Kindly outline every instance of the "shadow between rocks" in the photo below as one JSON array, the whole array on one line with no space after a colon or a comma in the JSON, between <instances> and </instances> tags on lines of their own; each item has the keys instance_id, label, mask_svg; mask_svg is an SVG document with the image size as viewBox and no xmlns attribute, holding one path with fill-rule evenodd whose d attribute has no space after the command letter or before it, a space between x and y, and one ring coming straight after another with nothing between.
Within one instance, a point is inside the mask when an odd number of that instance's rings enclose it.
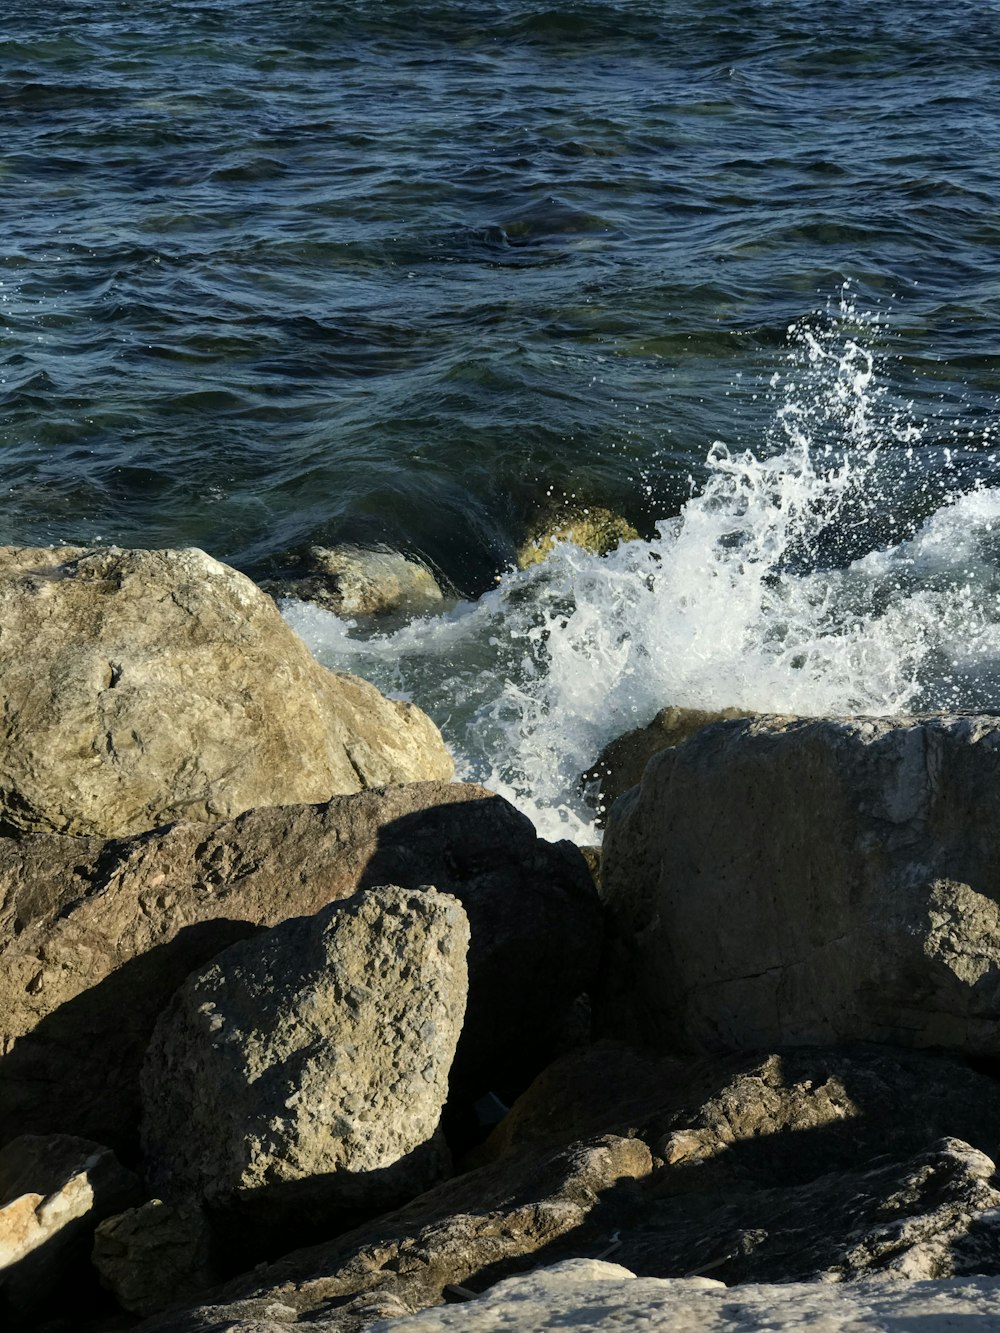
<instances>
[{"instance_id":1,"label":"shadow between rocks","mask_svg":"<svg viewBox=\"0 0 1000 1333\"><path fill-rule=\"evenodd\" d=\"M171 940L132 959L89 988L46 1015L0 1059L0 1144L22 1134L71 1133L112 1147L125 1164L134 1166L139 1157L138 1130L140 1111L139 1074L147 1045L160 1012L189 973L205 964L226 947L257 932L260 928L244 920L215 919L186 926Z\"/></svg>"}]
</instances>

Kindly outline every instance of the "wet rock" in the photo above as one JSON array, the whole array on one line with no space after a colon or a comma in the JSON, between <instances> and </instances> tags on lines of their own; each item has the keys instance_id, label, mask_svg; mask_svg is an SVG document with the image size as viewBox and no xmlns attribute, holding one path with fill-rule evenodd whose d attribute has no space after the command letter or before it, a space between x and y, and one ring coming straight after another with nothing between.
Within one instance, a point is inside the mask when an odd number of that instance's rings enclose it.
<instances>
[{"instance_id":1,"label":"wet rock","mask_svg":"<svg viewBox=\"0 0 1000 1333\"><path fill-rule=\"evenodd\" d=\"M414 558L388 549L373 549L344 545L330 548L319 546L310 546L292 577L263 580L261 587L275 598L289 597L315 604L340 616L382 616L398 612L415 617L443 609L444 595L438 582L427 566Z\"/></svg>"},{"instance_id":2,"label":"wet rock","mask_svg":"<svg viewBox=\"0 0 1000 1333\"><path fill-rule=\"evenodd\" d=\"M605 1032L676 1048L716 1050L860 1039L995 1055L1000 1051L1000 827L993 815L1000 796L1000 721L982 716L920 719L803 720L774 718L719 723L651 759L641 783L614 807L604 851L601 882L610 920L611 964L599 1009Z\"/></svg>"},{"instance_id":3,"label":"wet rock","mask_svg":"<svg viewBox=\"0 0 1000 1333\"><path fill-rule=\"evenodd\" d=\"M196 1197L216 1206L241 1205L273 1229L302 1224L305 1214L327 1220L339 1213L374 1212L418 1195L451 1167L439 1124L467 999L468 920L458 900L438 892L385 886L369 889L232 946L183 984L157 1023L143 1067L143 1146L147 1179L158 1194L169 1199Z\"/></svg>"},{"instance_id":4,"label":"wet rock","mask_svg":"<svg viewBox=\"0 0 1000 1333\"><path fill-rule=\"evenodd\" d=\"M80 1132L134 1153L138 1117L138 1070L157 1016L184 978L239 939L291 917L308 915L369 885L392 882L411 889L430 883L460 899L471 921L470 1002L455 1075L474 1092L509 1080L519 1092L554 1055L553 1045L576 996L593 983L601 945L601 912L583 860L571 845L542 842L528 819L483 787L426 783L336 798L324 805L259 809L212 828L185 822L139 838L114 842L47 835L0 842L0 1143L28 1130Z\"/></svg>"},{"instance_id":5,"label":"wet rock","mask_svg":"<svg viewBox=\"0 0 1000 1333\"><path fill-rule=\"evenodd\" d=\"M434 724L415 706L387 700L368 682L330 672L316 663L270 601L251 581L197 550L41 549L0 548L0 694L5 720L5 743L0 761L0 829L108 836L130 835L180 818L214 820L254 807L321 800L385 783L451 777L452 763Z\"/></svg>"},{"instance_id":6,"label":"wet rock","mask_svg":"<svg viewBox=\"0 0 1000 1333\"><path fill-rule=\"evenodd\" d=\"M138 1194L138 1179L121 1165L112 1152L98 1144L70 1136L25 1136L10 1142L0 1153L0 1312L8 1319L26 1318L49 1310L60 1301L79 1307L86 1284L86 1263L96 1223L135 1200ZM74 1293L76 1283L82 1290Z\"/></svg>"},{"instance_id":7,"label":"wet rock","mask_svg":"<svg viewBox=\"0 0 1000 1333\"><path fill-rule=\"evenodd\" d=\"M582 1234L607 1245L605 1213L609 1198L630 1190L651 1171L650 1151L638 1140L607 1137L555 1152L533 1153L449 1180L400 1210L326 1244L302 1250L248 1274L212 1294L211 1302L142 1324L143 1333L216 1333L220 1330L255 1329L308 1318L309 1326L335 1333L361 1333L387 1306L393 1316L444 1300L444 1287L472 1282L477 1290L549 1247L560 1237Z\"/></svg>"},{"instance_id":8,"label":"wet rock","mask_svg":"<svg viewBox=\"0 0 1000 1333\"><path fill-rule=\"evenodd\" d=\"M618 1264L574 1259L500 1282L480 1298L467 1304L438 1307L399 1321L373 1324L370 1333L505 1333L514 1328L539 1333L571 1328L602 1333L727 1333L799 1333L803 1330L907 1330L984 1329L1000 1324L1000 1280L992 1278L910 1282L889 1286L831 1286L824 1283L754 1284L731 1289L709 1278L667 1279L637 1276Z\"/></svg>"},{"instance_id":9,"label":"wet rock","mask_svg":"<svg viewBox=\"0 0 1000 1333\"><path fill-rule=\"evenodd\" d=\"M155 1199L105 1220L96 1229L91 1260L104 1286L113 1293L123 1309L145 1317L184 1303L220 1279L213 1261L211 1229L201 1204L190 1199L171 1204Z\"/></svg>"},{"instance_id":10,"label":"wet rock","mask_svg":"<svg viewBox=\"0 0 1000 1333\"><path fill-rule=\"evenodd\" d=\"M596 787L598 809L603 823L608 810L622 794L640 782L649 759L662 750L682 743L704 727L715 722L748 716L747 712L731 708L712 710L693 709L670 706L660 710L649 724L629 732L609 743L591 768L583 776L583 781Z\"/></svg>"},{"instance_id":11,"label":"wet rock","mask_svg":"<svg viewBox=\"0 0 1000 1333\"><path fill-rule=\"evenodd\" d=\"M604 508L593 506L550 516L538 524L517 552L517 564L519 569L526 569L545 560L559 543L570 543L594 554L606 555L624 541L638 540L640 534L625 519Z\"/></svg>"}]
</instances>

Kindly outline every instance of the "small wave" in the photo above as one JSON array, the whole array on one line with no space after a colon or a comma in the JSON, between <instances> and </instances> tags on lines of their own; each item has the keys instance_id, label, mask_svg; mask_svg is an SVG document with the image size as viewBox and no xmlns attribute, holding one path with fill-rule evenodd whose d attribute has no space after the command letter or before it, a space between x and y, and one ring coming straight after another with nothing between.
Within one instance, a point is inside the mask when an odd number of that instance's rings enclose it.
<instances>
[{"instance_id":1,"label":"small wave","mask_svg":"<svg viewBox=\"0 0 1000 1333\"><path fill-rule=\"evenodd\" d=\"M495 590L441 618L418 621L386 637L362 639L329 614L290 602L285 615L327 664L369 675L385 689L414 699L434 715L459 756L462 776L482 780L526 809L546 835L594 840L593 818L580 793L579 776L611 738L646 722L665 704L819 715L1000 707L1000 491L976 485L936 503L926 518L889 514L902 471L919 508L921 429L895 407L877 381L874 355L865 344L866 321L845 299L835 318L807 320L790 330L790 363L772 379L773 419L767 438L754 449L714 444L708 456L708 481L677 516L661 521L655 541L627 543L605 558L563 545L542 566L504 576Z\"/></svg>"}]
</instances>

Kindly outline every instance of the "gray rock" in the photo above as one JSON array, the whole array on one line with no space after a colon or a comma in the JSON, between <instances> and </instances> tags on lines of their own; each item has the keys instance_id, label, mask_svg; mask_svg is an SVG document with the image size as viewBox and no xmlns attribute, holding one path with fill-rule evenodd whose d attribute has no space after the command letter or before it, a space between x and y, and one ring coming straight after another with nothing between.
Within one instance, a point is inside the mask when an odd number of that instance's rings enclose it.
<instances>
[{"instance_id":1,"label":"gray rock","mask_svg":"<svg viewBox=\"0 0 1000 1333\"><path fill-rule=\"evenodd\" d=\"M706 710L669 706L660 710L649 724L626 733L609 743L592 766L583 776L583 781L596 787L600 823L605 823L607 813L618 798L640 782L648 761L662 750L682 743L704 727L719 721L747 717L747 711L733 708Z\"/></svg>"},{"instance_id":2,"label":"gray rock","mask_svg":"<svg viewBox=\"0 0 1000 1333\"><path fill-rule=\"evenodd\" d=\"M98 1144L68 1135L19 1137L0 1151L0 1313L8 1318L27 1317L42 1311L60 1296L72 1298L73 1283L79 1281L97 1222L137 1199L139 1184L135 1176L121 1165L111 1151Z\"/></svg>"},{"instance_id":3,"label":"gray rock","mask_svg":"<svg viewBox=\"0 0 1000 1333\"><path fill-rule=\"evenodd\" d=\"M0 694L5 720L5 742L0 760L0 829L106 836L130 835L180 818L214 820L260 806L316 801L390 782L450 778L453 765L434 724L413 705L387 700L367 682L329 672L314 661L269 600L251 581L197 550L41 549L0 548Z\"/></svg>"},{"instance_id":4,"label":"gray rock","mask_svg":"<svg viewBox=\"0 0 1000 1333\"><path fill-rule=\"evenodd\" d=\"M157 1198L105 1220L96 1229L91 1259L104 1286L114 1294L122 1308L140 1316L149 1315L190 1301L193 1296L221 1280L213 1261L211 1228L201 1205L192 1199L171 1204Z\"/></svg>"},{"instance_id":5,"label":"gray rock","mask_svg":"<svg viewBox=\"0 0 1000 1333\"><path fill-rule=\"evenodd\" d=\"M884 1333L941 1333L951 1329L985 1333L1000 1325L1000 1282L995 1278L915 1282L883 1287L859 1284L846 1287L815 1283L745 1285L732 1290L706 1278L668 1280L636 1276L620 1265L581 1259L568 1261L505 1280L474 1302L428 1310L412 1317L373 1324L370 1333L508 1333L512 1329L542 1333L570 1328L605 1333L755 1333L803 1333L807 1330L842 1333L880 1330ZM312 1325L322 1333L324 1324Z\"/></svg>"},{"instance_id":6,"label":"gray rock","mask_svg":"<svg viewBox=\"0 0 1000 1333\"><path fill-rule=\"evenodd\" d=\"M385 616L396 612L413 616L443 610L444 595L432 572L420 561L388 549L373 549L344 545L335 547L309 546L296 577L266 580L260 585L275 598L289 597L318 605L340 616Z\"/></svg>"},{"instance_id":7,"label":"gray rock","mask_svg":"<svg viewBox=\"0 0 1000 1333\"><path fill-rule=\"evenodd\" d=\"M607 1137L555 1152L535 1152L449 1180L402 1209L327 1243L293 1253L273 1264L259 1268L212 1294L211 1302L142 1324L142 1333L218 1333L225 1330L259 1333L270 1326L299 1322L334 1333L359 1333L386 1309L394 1315L442 1301L446 1286L474 1280L484 1283L524 1266L526 1257L549 1249L561 1236L584 1236L582 1243L609 1243L603 1219L591 1235L592 1214L602 1214L608 1195L629 1191L651 1171L650 1151L639 1140Z\"/></svg>"},{"instance_id":8,"label":"gray rock","mask_svg":"<svg viewBox=\"0 0 1000 1333\"><path fill-rule=\"evenodd\" d=\"M29 1130L78 1132L134 1153L138 1108L138 1070L157 1016L184 978L237 940L289 917L304 916L372 884L433 885L461 899L471 922L470 1002L455 1075L473 1091L510 1079L519 1092L552 1056L554 1038L576 996L593 982L602 940L598 899L581 857L569 844L545 844L525 817L481 786L411 784L334 799L323 805L261 809L212 828L185 822L130 841L110 842L56 835L0 840L0 1143Z\"/></svg>"},{"instance_id":9,"label":"gray rock","mask_svg":"<svg viewBox=\"0 0 1000 1333\"><path fill-rule=\"evenodd\" d=\"M245 1203L274 1226L311 1210L326 1218L340 1210L376 1211L420 1194L449 1170L450 1164L439 1124L467 999L468 920L459 902L447 894L387 886L370 889L232 946L183 984L157 1023L143 1069L143 1143L147 1180L165 1198L197 1197L216 1205Z\"/></svg>"},{"instance_id":10,"label":"gray rock","mask_svg":"<svg viewBox=\"0 0 1000 1333\"><path fill-rule=\"evenodd\" d=\"M996 1055L1000 1045L1000 825L993 815L1000 799L1000 719L977 717L915 719L798 720L773 718L719 723L651 759L641 783L614 808L604 849L602 884L612 932L609 977L599 1008L605 1033L677 1048L716 1050L861 1039Z\"/></svg>"}]
</instances>

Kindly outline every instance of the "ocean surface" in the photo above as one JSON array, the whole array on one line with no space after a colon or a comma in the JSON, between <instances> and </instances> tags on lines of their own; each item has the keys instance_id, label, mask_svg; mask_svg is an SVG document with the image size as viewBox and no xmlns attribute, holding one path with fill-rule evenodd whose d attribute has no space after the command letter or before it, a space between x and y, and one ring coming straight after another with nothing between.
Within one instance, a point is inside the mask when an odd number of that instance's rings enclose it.
<instances>
[{"instance_id":1,"label":"ocean surface","mask_svg":"<svg viewBox=\"0 0 1000 1333\"><path fill-rule=\"evenodd\" d=\"M514 798L550 834L595 837L577 778L608 739L672 703L818 712L1000 707L1000 209L1000 3L706 0L450 3L438 0L7 0L1 16L0 541L21 544L197 545L259 578L305 542L383 544L427 560L452 593L445 613L375 634L293 601L284 611L322 659L423 704L442 726L461 768ZM604 559L565 546L540 568L513 572L516 547L537 522L595 505L626 517L642 535Z\"/></svg>"}]
</instances>

